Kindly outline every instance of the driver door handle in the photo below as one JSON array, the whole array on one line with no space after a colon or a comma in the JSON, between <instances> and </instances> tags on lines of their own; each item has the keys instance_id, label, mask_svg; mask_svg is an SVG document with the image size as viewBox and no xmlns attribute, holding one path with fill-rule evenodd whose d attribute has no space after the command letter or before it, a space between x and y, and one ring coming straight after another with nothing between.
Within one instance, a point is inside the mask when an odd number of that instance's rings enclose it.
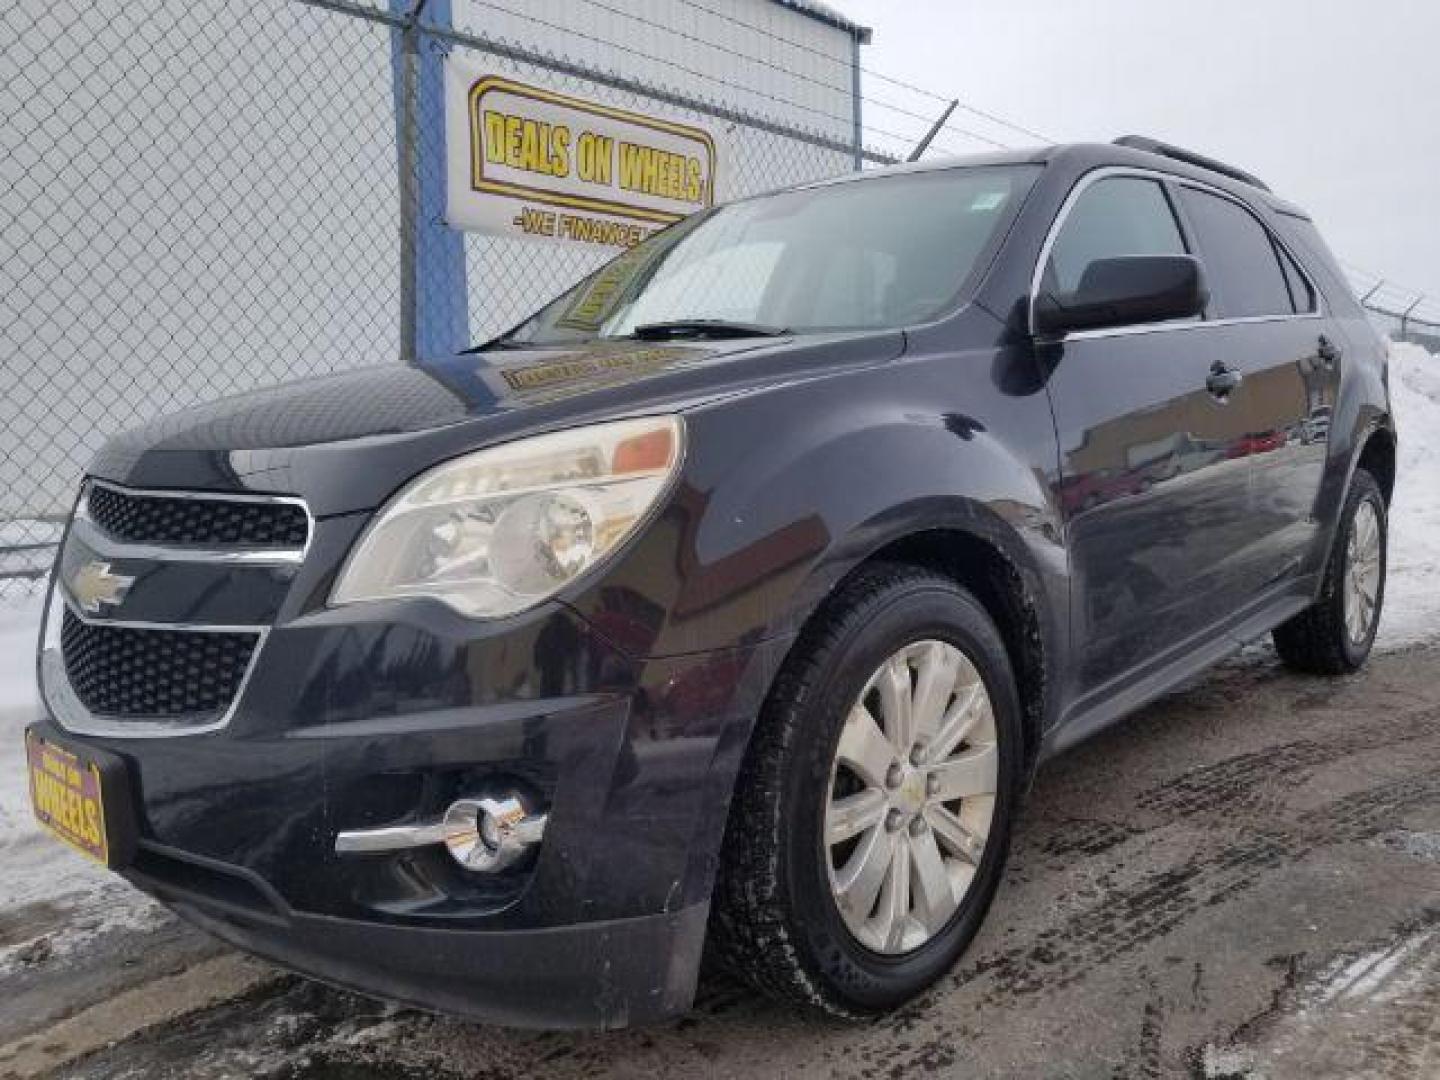
<instances>
[{"instance_id":1,"label":"driver door handle","mask_svg":"<svg viewBox=\"0 0 1440 1080\"><path fill-rule=\"evenodd\" d=\"M1243 375L1240 370L1226 366L1221 362L1217 361L1211 369L1206 381L1207 390L1214 396L1221 399L1225 398L1239 386L1243 380Z\"/></svg>"}]
</instances>

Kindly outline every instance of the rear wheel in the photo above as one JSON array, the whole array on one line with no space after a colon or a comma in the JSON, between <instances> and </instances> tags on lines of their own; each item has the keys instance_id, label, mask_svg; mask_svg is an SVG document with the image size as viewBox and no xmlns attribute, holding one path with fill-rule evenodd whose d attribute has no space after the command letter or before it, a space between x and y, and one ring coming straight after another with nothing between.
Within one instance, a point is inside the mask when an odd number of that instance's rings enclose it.
<instances>
[{"instance_id":1,"label":"rear wheel","mask_svg":"<svg viewBox=\"0 0 1440 1080\"><path fill-rule=\"evenodd\" d=\"M1319 597L1314 604L1276 629L1273 636L1277 650L1285 664L1298 671L1333 676L1355 671L1364 663L1372 648L1383 604L1385 583L1388 528L1385 502L1377 482L1369 472L1361 469L1355 472Z\"/></svg>"},{"instance_id":2,"label":"rear wheel","mask_svg":"<svg viewBox=\"0 0 1440 1080\"><path fill-rule=\"evenodd\" d=\"M947 578L910 567L879 566L862 571L807 629L777 681L755 733L732 809L715 900L712 944L719 959L736 974L771 994L840 1015L868 1015L896 1006L946 972L978 929L1001 875L1022 773L1022 732L1015 688L1003 641L979 602Z\"/></svg>"}]
</instances>

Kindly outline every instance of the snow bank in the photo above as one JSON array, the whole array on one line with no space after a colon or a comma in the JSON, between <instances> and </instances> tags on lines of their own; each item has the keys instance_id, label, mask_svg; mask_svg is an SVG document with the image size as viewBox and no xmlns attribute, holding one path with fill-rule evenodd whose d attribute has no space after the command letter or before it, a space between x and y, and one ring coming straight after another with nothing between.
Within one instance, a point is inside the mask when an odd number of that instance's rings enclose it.
<instances>
[{"instance_id":1,"label":"snow bank","mask_svg":"<svg viewBox=\"0 0 1440 1080\"><path fill-rule=\"evenodd\" d=\"M1398 434L1397 482L1391 510L1386 594L1378 638L1380 648L1391 648L1440 637L1440 358L1417 345L1394 343L1391 348L1391 394Z\"/></svg>"}]
</instances>

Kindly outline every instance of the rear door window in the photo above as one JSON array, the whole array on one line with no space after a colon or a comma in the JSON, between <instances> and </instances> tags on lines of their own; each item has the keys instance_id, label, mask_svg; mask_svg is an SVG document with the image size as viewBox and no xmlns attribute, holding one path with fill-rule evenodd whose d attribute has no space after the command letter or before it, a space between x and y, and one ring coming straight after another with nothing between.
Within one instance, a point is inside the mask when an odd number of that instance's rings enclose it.
<instances>
[{"instance_id":1,"label":"rear door window","mask_svg":"<svg viewBox=\"0 0 1440 1080\"><path fill-rule=\"evenodd\" d=\"M1252 213L1230 199L1188 186L1181 186L1181 197L1186 213L1195 230L1208 284L1219 316L1223 318L1265 317L1289 315L1296 311L1289 284L1275 245L1266 229Z\"/></svg>"},{"instance_id":2,"label":"rear door window","mask_svg":"<svg viewBox=\"0 0 1440 1080\"><path fill-rule=\"evenodd\" d=\"M1103 178L1086 188L1076 200L1063 223L1053 245L1043 279L1043 288L1048 292L1066 293L1075 291L1088 265L1094 260L1133 255L1185 255L1185 243L1170 203L1159 181L1124 175Z\"/></svg>"}]
</instances>

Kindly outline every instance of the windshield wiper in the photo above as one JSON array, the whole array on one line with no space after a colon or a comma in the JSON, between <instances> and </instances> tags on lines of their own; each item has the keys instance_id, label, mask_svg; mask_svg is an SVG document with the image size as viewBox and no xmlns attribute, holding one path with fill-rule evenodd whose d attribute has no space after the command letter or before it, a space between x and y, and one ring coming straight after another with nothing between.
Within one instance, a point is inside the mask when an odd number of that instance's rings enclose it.
<instances>
[{"instance_id":1,"label":"windshield wiper","mask_svg":"<svg viewBox=\"0 0 1440 1080\"><path fill-rule=\"evenodd\" d=\"M720 319L698 318L694 319L681 319L643 324L635 327L630 336L639 340L667 340L677 338L734 338L783 336L790 333L788 329L760 324Z\"/></svg>"},{"instance_id":2,"label":"windshield wiper","mask_svg":"<svg viewBox=\"0 0 1440 1080\"><path fill-rule=\"evenodd\" d=\"M503 350L525 350L534 349L540 347L532 343L515 339L506 334L479 344L460 350L462 354L478 353Z\"/></svg>"}]
</instances>

